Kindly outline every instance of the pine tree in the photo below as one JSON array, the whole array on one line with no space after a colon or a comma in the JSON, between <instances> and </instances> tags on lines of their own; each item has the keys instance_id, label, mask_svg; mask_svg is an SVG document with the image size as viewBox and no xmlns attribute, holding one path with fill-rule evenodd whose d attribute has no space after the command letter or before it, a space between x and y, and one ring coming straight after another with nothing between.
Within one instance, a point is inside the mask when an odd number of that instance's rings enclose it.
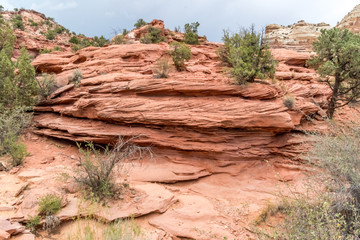
<instances>
[{"instance_id":1,"label":"pine tree","mask_svg":"<svg viewBox=\"0 0 360 240\"><path fill-rule=\"evenodd\" d=\"M320 76L320 80L328 84L332 91L332 95L329 104L327 112L327 116L332 120L335 109L356 101L360 99L360 36L354 34L348 30L343 30L335 28L328 30L322 30L320 35L317 41L313 43L313 49L317 54L308 61L308 64L316 69Z\"/></svg>"},{"instance_id":2,"label":"pine tree","mask_svg":"<svg viewBox=\"0 0 360 240\"><path fill-rule=\"evenodd\" d=\"M224 47L220 51L220 57L232 67L230 71L231 75L235 78L238 84L243 84L246 82L254 82L255 78L265 79L267 77L274 77L276 62L273 58L264 40L264 33L257 33L254 26L252 26L248 29L243 29L238 33L231 35L228 32L224 31Z\"/></svg>"}]
</instances>

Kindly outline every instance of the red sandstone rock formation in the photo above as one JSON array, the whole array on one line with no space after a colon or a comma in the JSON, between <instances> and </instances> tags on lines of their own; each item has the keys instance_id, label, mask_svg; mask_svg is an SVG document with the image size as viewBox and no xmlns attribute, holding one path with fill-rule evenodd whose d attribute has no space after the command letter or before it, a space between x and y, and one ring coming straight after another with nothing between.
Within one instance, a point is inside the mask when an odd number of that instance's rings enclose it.
<instances>
[{"instance_id":1,"label":"red sandstone rock formation","mask_svg":"<svg viewBox=\"0 0 360 240\"><path fill-rule=\"evenodd\" d=\"M48 19L44 14L37 12L33 10L20 10L15 12L13 11L6 11L2 12L3 19L11 25L11 20L15 15L19 15L22 17L25 29L24 30L16 29L14 32L17 38L15 46L14 57L16 58L20 53L19 49L23 44L32 56L37 56L41 50L45 49L52 50L56 46L65 51L71 51L71 45L68 40L74 35L65 32L60 34L57 34L55 40L48 40L45 35L49 29L53 29L56 27L62 27L51 19ZM32 25L32 22L37 23L37 26Z\"/></svg>"},{"instance_id":2,"label":"red sandstone rock formation","mask_svg":"<svg viewBox=\"0 0 360 240\"><path fill-rule=\"evenodd\" d=\"M206 162L212 159L215 167L245 160L257 160L286 158L296 156L294 146L299 143L299 138L291 132L300 129L306 120L306 115L317 115L321 110L317 105L325 106L329 92L326 87L317 83L314 71L304 68L304 63L310 54L302 54L287 50L274 50L273 55L280 61L279 70L276 75L281 84L275 84L259 81L255 83L242 86L236 85L223 72L223 67L216 53L218 45L209 44L191 47L193 58L186 64L187 72L172 71L168 79L154 79L153 70L158 59L168 56L168 43L147 45L143 44L117 45L100 48L91 47L79 51L75 54L67 53L57 53L38 56L32 63L39 72L57 73L57 78L64 86L36 108L35 124L37 128L34 132L45 135L77 141L92 141L102 143L111 143L120 135L128 137L141 134L143 136L136 141L140 144L151 145L158 159L176 162L199 160ZM80 69L84 77L79 88L67 84L67 78L74 69ZM286 93L294 95L296 102L294 109L289 109L284 106L282 98ZM212 166L206 172L216 171Z\"/></svg>"}]
</instances>

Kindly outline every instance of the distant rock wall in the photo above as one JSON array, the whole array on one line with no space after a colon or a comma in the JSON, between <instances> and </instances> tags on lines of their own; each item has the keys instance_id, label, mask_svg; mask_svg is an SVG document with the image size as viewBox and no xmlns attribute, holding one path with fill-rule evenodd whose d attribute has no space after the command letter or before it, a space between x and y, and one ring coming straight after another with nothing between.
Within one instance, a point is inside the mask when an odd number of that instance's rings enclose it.
<instances>
[{"instance_id":1,"label":"distant rock wall","mask_svg":"<svg viewBox=\"0 0 360 240\"><path fill-rule=\"evenodd\" d=\"M329 29L332 27L328 24L324 23L314 24L307 23L302 20L295 24L287 26L282 26L275 24L268 25L266 28L266 35L267 43L273 48L280 48L293 49L299 51L311 51L313 42L316 41L317 37L320 36L322 29Z\"/></svg>"},{"instance_id":2,"label":"distant rock wall","mask_svg":"<svg viewBox=\"0 0 360 240\"><path fill-rule=\"evenodd\" d=\"M350 12L346 15L336 27L344 29L348 29L355 33L360 33L360 4L359 4Z\"/></svg>"}]
</instances>

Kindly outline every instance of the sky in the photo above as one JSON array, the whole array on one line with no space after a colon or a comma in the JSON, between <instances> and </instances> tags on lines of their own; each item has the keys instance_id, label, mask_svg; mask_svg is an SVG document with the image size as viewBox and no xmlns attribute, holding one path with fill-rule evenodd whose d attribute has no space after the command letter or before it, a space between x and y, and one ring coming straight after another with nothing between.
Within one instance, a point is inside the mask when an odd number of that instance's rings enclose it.
<instances>
[{"instance_id":1,"label":"sky","mask_svg":"<svg viewBox=\"0 0 360 240\"><path fill-rule=\"evenodd\" d=\"M325 22L334 26L349 12L358 4L360 4L360 0L262 0L102 0L98 1L88 0L32 0L0 0L0 5L4 6L5 10L11 10L18 8L33 9L55 19L60 24L72 31L84 34L91 37L103 35L107 38L111 38L115 32L120 32L124 28L131 30L135 22L141 17L148 22L157 19L163 20L166 28L173 29L178 26L183 27L185 23L200 22L198 30L199 35L205 35L209 41L221 42L224 28L236 33L241 27L248 27L253 23L259 30L269 24L289 25L301 20L311 23Z\"/></svg>"}]
</instances>

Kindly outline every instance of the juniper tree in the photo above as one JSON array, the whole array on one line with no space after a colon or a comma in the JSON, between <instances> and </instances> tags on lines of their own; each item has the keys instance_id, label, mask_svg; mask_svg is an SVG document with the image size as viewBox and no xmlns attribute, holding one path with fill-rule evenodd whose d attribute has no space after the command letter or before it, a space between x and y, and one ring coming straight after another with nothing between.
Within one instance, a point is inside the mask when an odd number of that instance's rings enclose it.
<instances>
[{"instance_id":1,"label":"juniper tree","mask_svg":"<svg viewBox=\"0 0 360 240\"><path fill-rule=\"evenodd\" d=\"M185 29L184 40L185 43L193 45L197 45L199 44L198 35L198 30L197 30L200 24L197 22L196 22L189 24L185 24L184 29Z\"/></svg>"},{"instance_id":2,"label":"juniper tree","mask_svg":"<svg viewBox=\"0 0 360 240\"><path fill-rule=\"evenodd\" d=\"M334 28L329 30L322 30L320 35L317 41L313 43L313 49L317 54L308 61L308 65L312 66L316 69L320 76L320 81L327 83L331 89L332 93L327 112L327 116L332 120L335 109L357 101L360 96L360 36L354 34L348 30Z\"/></svg>"},{"instance_id":3,"label":"juniper tree","mask_svg":"<svg viewBox=\"0 0 360 240\"><path fill-rule=\"evenodd\" d=\"M38 100L39 86L35 77L35 68L31 65L31 61L26 49L23 46L21 49L21 54L17 60L16 66L18 70L18 74L15 76L14 80L17 87L17 104L24 106L30 107L35 106Z\"/></svg>"},{"instance_id":4,"label":"juniper tree","mask_svg":"<svg viewBox=\"0 0 360 240\"><path fill-rule=\"evenodd\" d=\"M257 33L253 24L249 29L242 28L238 33L230 35L229 31L224 31L224 35L223 39L224 43L224 47L220 51L220 57L232 67L230 73L236 80L238 84L243 84L246 82L254 82L255 78L265 79L267 77L274 77L276 62L273 58L264 38L264 33Z\"/></svg>"},{"instance_id":5,"label":"juniper tree","mask_svg":"<svg viewBox=\"0 0 360 240\"><path fill-rule=\"evenodd\" d=\"M0 30L0 50L4 50L7 57L10 58L11 58L13 53L15 41L16 41L16 36L14 35L12 30L8 24L7 23L6 27L1 27Z\"/></svg>"}]
</instances>

